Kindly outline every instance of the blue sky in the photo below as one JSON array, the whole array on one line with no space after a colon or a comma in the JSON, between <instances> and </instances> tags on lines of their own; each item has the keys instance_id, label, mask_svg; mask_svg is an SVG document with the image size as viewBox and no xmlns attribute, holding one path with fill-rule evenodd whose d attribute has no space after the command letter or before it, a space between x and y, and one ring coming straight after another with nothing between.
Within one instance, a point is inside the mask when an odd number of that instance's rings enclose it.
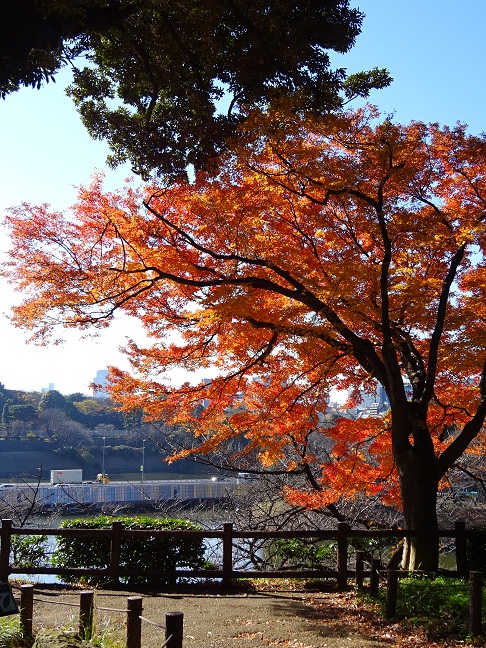
<instances>
[{"instance_id":1,"label":"blue sky","mask_svg":"<svg viewBox=\"0 0 486 648\"><path fill-rule=\"evenodd\" d=\"M371 100L386 114L394 113L396 121L407 122L417 120L453 125L457 121L466 122L473 133L486 132L486 41L484 34L486 7L484 0L465 0L461 3L444 0L398 2L394 0L364 0L356 4L366 15L362 31L353 50L344 56L332 55L334 65L345 67L351 72L368 69L375 66L388 68L395 81L390 88L372 93ZM23 201L36 204L49 203L56 209L65 209L75 201L77 185L87 183L94 170L105 170L106 144L91 140L85 131L70 100L64 96L63 90L69 81L69 74L65 72L41 90L24 89L0 102L0 212ZM0 382L13 389L39 390L51 383L64 394L79 391L89 393L88 386L98 370L110 364L123 365L123 359L118 350L128 336L140 337L140 331L134 323L120 320L98 340L80 340L73 334L63 347L41 348L25 344L27 334L13 328L5 317L0 317L0 356L2 360ZM8 286L0 283L0 313L7 313L15 297ZM110 188L118 187L131 172L127 167L113 172L107 171L107 183ZM9 245L5 231L0 231L0 253Z\"/></svg>"}]
</instances>

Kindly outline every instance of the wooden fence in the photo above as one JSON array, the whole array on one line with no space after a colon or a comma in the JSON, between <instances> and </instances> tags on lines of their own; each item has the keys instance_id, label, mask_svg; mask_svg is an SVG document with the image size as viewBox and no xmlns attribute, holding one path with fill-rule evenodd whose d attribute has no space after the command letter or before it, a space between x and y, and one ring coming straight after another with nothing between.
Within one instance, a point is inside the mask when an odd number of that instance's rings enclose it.
<instances>
[{"instance_id":1,"label":"wooden fence","mask_svg":"<svg viewBox=\"0 0 486 648\"><path fill-rule=\"evenodd\" d=\"M372 565L368 571L364 569L363 555L357 554L354 569L349 567L350 543L355 539L389 538L393 540L420 536L419 532L399 530L352 530L347 523L339 523L337 530L287 531L248 531L236 530L231 523L224 524L222 530L196 531L129 530L123 528L122 523L115 521L109 529L14 528L11 520L4 519L0 531L0 581L6 582L11 574L49 574L63 576L84 576L89 575L106 576L106 583L115 586L120 583L120 579L127 576L149 576L153 579L162 578L178 578L217 579L227 588L235 578L336 578L339 587L345 588L349 577L356 577L357 582L366 575L373 579L376 566ZM34 535L75 537L110 538L110 564L104 568L77 568L51 566L29 567L14 567L10 565L11 541L13 535ZM222 565L217 567L196 570L180 569L170 571L153 569L148 565L144 568L133 569L119 565L123 538L137 538L141 541L152 537L182 539L220 539L222 547ZM290 539L298 538L337 542L337 556L335 568L262 570L236 569L235 564L235 547L240 541ZM437 536L455 540L456 571L442 570L442 573L466 578L468 573L466 561L466 544L467 532L464 522L456 522L453 529L440 530Z\"/></svg>"}]
</instances>

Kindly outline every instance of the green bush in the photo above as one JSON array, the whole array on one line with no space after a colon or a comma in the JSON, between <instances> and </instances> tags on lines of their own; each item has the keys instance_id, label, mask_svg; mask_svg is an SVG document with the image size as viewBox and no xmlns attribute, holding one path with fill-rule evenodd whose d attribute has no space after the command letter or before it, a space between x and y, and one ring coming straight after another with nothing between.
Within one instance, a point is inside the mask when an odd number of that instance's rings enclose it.
<instances>
[{"instance_id":1,"label":"green bush","mask_svg":"<svg viewBox=\"0 0 486 648\"><path fill-rule=\"evenodd\" d=\"M420 625L428 630L429 640L434 641L445 638L457 640L463 642L468 635L468 623L469 599L468 584L462 580L443 577L429 578L425 576L411 576L400 580L397 601L397 616L405 620L406 624L413 626ZM483 608L486 613L486 600L483 599Z\"/></svg>"},{"instance_id":2,"label":"green bush","mask_svg":"<svg viewBox=\"0 0 486 648\"><path fill-rule=\"evenodd\" d=\"M12 535L11 542L11 551L10 562L15 567L34 568L47 564L48 542L47 536L34 536Z\"/></svg>"},{"instance_id":3,"label":"green bush","mask_svg":"<svg viewBox=\"0 0 486 648\"><path fill-rule=\"evenodd\" d=\"M28 645L28 641L25 640L20 629L19 618L17 617L6 617L0 619L0 648L20 648Z\"/></svg>"},{"instance_id":4,"label":"green bush","mask_svg":"<svg viewBox=\"0 0 486 648\"><path fill-rule=\"evenodd\" d=\"M351 545L355 552L360 551L365 551L368 560L372 557L380 560L381 564L386 564L397 547L390 538L380 538L382 537L373 538L361 537L351 538Z\"/></svg>"},{"instance_id":5,"label":"green bush","mask_svg":"<svg viewBox=\"0 0 486 648\"><path fill-rule=\"evenodd\" d=\"M311 538L304 540L294 538L289 540L278 540L272 543L272 548L273 560L276 566L281 568L290 567L312 569L317 569L336 563L336 542L323 542Z\"/></svg>"},{"instance_id":6,"label":"green bush","mask_svg":"<svg viewBox=\"0 0 486 648\"><path fill-rule=\"evenodd\" d=\"M175 570L179 568L202 569L207 565L204 556L205 549L203 539L183 539L149 537L145 539L135 538L123 538L121 546L120 566L132 569L149 567L154 570ZM109 567L110 549L110 538L80 537L64 537L58 536L56 544L56 549L53 555L53 564L58 567L104 568ZM200 530L198 526L186 521L174 518L132 517L113 517L103 516L65 521L60 528L89 529L109 529L114 521L121 521L125 529L140 530ZM176 577L156 577L147 572L145 576L122 576L121 581L128 584L141 584L150 583L167 584L176 582ZM64 579L68 582L84 582L90 584L98 584L107 581L106 575L90 575L81 577L69 576Z\"/></svg>"}]
</instances>

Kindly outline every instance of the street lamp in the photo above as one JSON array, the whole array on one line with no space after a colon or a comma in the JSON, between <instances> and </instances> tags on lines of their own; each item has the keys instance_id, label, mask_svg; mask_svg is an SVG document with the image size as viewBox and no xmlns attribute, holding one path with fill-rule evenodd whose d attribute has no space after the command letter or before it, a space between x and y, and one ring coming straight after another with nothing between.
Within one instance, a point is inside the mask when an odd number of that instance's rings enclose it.
<instances>
[{"instance_id":1,"label":"street lamp","mask_svg":"<svg viewBox=\"0 0 486 648\"><path fill-rule=\"evenodd\" d=\"M142 458L141 471L141 475L142 489L144 485L144 467L145 447L145 439L143 439L142 442Z\"/></svg>"},{"instance_id":2,"label":"street lamp","mask_svg":"<svg viewBox=\"0 0 486 648\"><path fill-rule=\"evenodd\" d=\"M104 489L105 483L105 451L106 445L105 440L106 442L106 438L104 435L103 438L102 459L102 485Z\"/></svg>"}]
</instances>

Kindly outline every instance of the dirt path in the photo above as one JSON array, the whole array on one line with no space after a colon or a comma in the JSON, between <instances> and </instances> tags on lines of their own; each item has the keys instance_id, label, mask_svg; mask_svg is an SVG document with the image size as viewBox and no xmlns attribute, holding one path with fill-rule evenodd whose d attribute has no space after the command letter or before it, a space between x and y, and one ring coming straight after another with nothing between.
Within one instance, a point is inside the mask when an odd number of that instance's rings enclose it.
<instances>
[{"instance_id":1,"label":"dirt path","mask_svg":"<svg viewBox=\"0 0 486 648\"><path fill-rule=\"evenodd\" d=\"M395 645L386 637L385 628L382 636L369 636L369 629L364 626L361 632L354 619L349 620L349 607L346 616L341 616L339 611L352 604L355 595L344 594L341 604L334 597L332 606L327 605L328 593L284 592L275 592L230 593L218 595L214 593L169 593L143 594L143 617L163 627L166 612L178 611L184 613L184 648L260 648L272 646L287 646L297 648L366 648ZM77 630L79 614L79 591L56 590L35 586L34 629L42 627ZM127 597L135 593L127 591L97 591L95 600L98 633L105 633L124 642L125 636L125 614L112 609L126 610ZM164 640L165 632L162 628L142 622L142 648L159 648ZM359 622L359 612L356 608L356 617ZM99 608L113 608L107 611Z\"/></svg>"}]
</instances>

